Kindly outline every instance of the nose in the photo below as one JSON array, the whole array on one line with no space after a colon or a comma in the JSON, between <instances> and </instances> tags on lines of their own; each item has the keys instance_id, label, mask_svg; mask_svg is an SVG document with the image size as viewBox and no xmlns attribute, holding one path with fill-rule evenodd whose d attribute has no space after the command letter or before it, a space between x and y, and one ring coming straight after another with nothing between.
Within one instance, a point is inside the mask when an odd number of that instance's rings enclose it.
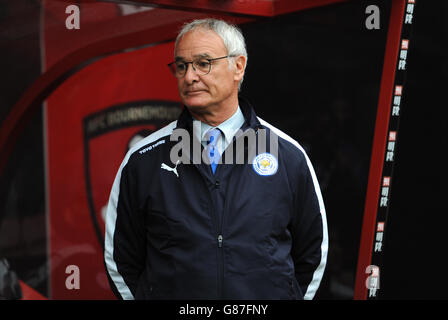
<instances>
[{"instance_id":1,"label":"nose","mask_svg":"<svg viewBox=\"0 0 448 320\"><path fill-rule=\"evenodd\" d=\"M184 77L185 81L189 84L193 84L191 83L196 82L200 79L199 78L197 74L196 71L195 71L192 63L188 63L190 64L187 64L187 68L186 73Z\"/></svg>"}]
</instances>

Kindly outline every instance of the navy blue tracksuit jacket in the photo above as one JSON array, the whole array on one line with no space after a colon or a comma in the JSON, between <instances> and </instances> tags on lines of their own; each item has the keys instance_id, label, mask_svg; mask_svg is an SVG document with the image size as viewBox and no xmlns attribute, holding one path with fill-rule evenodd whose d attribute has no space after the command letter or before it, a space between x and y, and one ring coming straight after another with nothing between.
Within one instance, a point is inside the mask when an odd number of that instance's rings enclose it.
<instances>
[{"instance_id":1,"label":"navy blue tracksuit jacket","mask_svg":"<svg viewBox=\"0 0 448 320\"><path fill-rule=\"evenodd\" d=\"M219 164L214 176L208 164L174 163L170 160L170 153L176 142L169 138L177 127L192 133L192 118L186 107L177 120L142 140L128 152L119 169L113 185L107 210L105 244L105 263L112 289L118 298L133 299L312 299L320 283L326 264L328 241L325 210L318 182L310 161L303 149L296 141L256 116L252 106L240 99L240 107L245 118L244 130L266 130L267 146L271 134L278 135L278 153L276 158L268 152L261 155L256 152L258 159L246 159L245 164ZM246 142L244 151L248 156L254 146ZM269 168L265 172L258 169Z\"/></svg>"}]
</instances>

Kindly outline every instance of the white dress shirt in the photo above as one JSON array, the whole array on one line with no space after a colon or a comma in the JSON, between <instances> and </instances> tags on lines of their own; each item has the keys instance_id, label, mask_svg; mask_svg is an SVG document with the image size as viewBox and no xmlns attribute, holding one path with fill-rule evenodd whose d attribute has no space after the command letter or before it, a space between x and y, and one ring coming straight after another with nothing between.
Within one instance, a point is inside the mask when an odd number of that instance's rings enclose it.
<instances>
[{"instance_id":1,"label":"white dress shirt","mask_svg":"<svg viewBox=\"0 0 448 320\"><path fill-rule=\"evenodd\" d=\"M200 137L198 136L199 130L194 130L197 138L200 140L203 146L206 147L207 143L206 135L207 131L213 128L219 128L222 132L218 139L217 147L221 155L227 147L231 142L237 131L241 128L245 121L244 116L239 106L238 106L237 110L231 117L215 127L209 125L198 120L193 120L193 127L198 128L200 122Z\"/></svg>"}]
</instances>

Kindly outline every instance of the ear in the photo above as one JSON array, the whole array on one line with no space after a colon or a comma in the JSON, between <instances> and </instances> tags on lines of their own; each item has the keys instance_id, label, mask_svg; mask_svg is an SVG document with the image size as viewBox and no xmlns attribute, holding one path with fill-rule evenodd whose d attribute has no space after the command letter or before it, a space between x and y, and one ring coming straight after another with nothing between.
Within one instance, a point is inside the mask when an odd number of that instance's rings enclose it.
<instances>
[{"instance_id":1,"label":"ear","mask_svg":"<svg viewBox=\"0 0 448 320\"><path fill-rule=\"evenodd\" d=\"M246 62L246 58L243 56L237 56L239 57L235 58L235 69L234 80L238 82L243 78L245 71Z\"/></svg>"}]
</instances>

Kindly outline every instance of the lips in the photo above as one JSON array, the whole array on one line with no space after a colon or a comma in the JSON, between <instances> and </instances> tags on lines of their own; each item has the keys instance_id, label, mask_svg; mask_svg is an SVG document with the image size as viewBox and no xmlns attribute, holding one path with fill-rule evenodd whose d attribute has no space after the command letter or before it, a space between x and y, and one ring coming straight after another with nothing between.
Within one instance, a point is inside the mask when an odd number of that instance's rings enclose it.
<instances>
[{"instance_id":1,"label":"lips","mask_svg":"<svg viewBox=\"0 0 448 320\"><path fill-rule=\"evenodd\" d=\"M185 91L185 95L192 95L200 93L206 91L204 90L187 90L189 91Z\"/></svg>"}]
</instances>

